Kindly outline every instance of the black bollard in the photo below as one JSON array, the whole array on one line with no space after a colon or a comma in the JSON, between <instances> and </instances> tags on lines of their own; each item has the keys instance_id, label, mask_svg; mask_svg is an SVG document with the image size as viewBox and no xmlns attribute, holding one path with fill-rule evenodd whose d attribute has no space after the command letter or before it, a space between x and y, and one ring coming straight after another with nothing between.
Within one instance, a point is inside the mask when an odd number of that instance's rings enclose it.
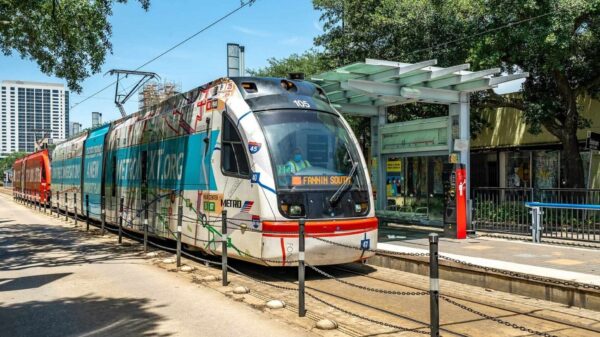
<instances>
[{"instance_id":1,"label":"black bollard","mask_svg":"<svg viewBox=\"0 0 600 337\"><path fill-rule=\"evenodd\" d=\"M182 228L183 210L183 206L179 204L178 210L178 214L177 235L177 268L181 267L181 250Z\"/></svg>"},{"instance_id":2,"label":"black bollard","mask_svg":"<svg viewBox=\"0 0 600 337\"><path fill-rule=\"evenodd\" d=\"M144 204L144 219L143 223L144 235L144 252L147 253L148 239L148 208L145 202Z\"/></svg>"},{"instance_id":3,"label":"black bollard","mask_svg":"<svg viewBox=\"0 0 600 337\"><path fill-rule=\"evenodd\" d=\"M119 219L118 238L118 243L121 244L122 242L122 232L123 214L124 198L122 197L120 198L119 215Z\"/></svg>"},{"instance_id":4,"label":"black bollard","mask_svg":"<svg viewBox=\"0 0 600 337\"><path fill-rule=\"evenodd\" d=\"M86 212L86 230L89 231L90 216L89 215L89 194L86 194L85 198Z\"/></svg>"},{"instance_id":5,"label":"black bollard","mask_svg":"<svg viewBox=\"0 0 600 337\"><path fill-rule=\"evenodd\" d=\"M228 263L227 258L227 247L228 243L227 230L227 211L223 209L222 214L222 286L228 286L227 275L227 268L228 270L227 263Z\"/></svg>"},{"instance_id":6,"label":"black bollard","mask_svg":"<svg viewBox=\"0 0 600 337\"><path fill-rule=\"evenodd\" d=\"M101 235L103 236L105 233L105 221L106 217L105 204L105 196L101 196Z\"/></svg>"},{"instance_id":7,"label":"black bollard","mask_svg":"<svg viewBox=\"0 0 600 337\"><path fill-rule=\"evenodd\" d=\"M438 235L432 232L429 236L430 258L430 269L429 273L430 283L430 322L431 336L439 337L439 277L438 254Z\"/></svg>"},{"instance_id":8,"label":"black bollard","mask_svg":"<svg viewBox=\"0 0 600 337\"><path fill-rule=\"evenodd\" d=\"M76 227L78 223L78 219L77 204L77 195L78 194L74 193L74 217L75 225Z\"/></svg>"},{"instance_id":9,"label":"black bollard","mask_svg":"<svg viewBox=\"0 0 600 337\"><path fill-rule=\"evenodd\" d=\"M299 292L298 296L299 304L299 317L305 317L306 313L305 304L305 219L299 219L299 237L298 268L298 272Z\"/></svg>"},{"instance_id":10,"label":"black bollard","mask_svg":"<svg viewBox=\"0 0 600 337\"><path fill-rule=\"evenodd\" d=\"M65 221L69 220L68 219L68 196L67 192L64 193L65 201Z\"/></svg>"}]
</instances>

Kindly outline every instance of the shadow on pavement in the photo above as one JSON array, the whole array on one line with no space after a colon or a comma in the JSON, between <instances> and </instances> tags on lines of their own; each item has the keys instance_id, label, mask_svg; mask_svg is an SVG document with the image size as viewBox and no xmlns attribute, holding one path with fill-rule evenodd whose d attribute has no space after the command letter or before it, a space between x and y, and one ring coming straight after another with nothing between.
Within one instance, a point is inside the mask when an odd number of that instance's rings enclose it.
<instances>
[{"instance_id":1,"label":"shadow on pavement","mask_svg":"<svg viewBox=\"0 0 600 337\"><path fill-rule=\"evenodd\" d=\"M23 290L26 289L37 288L47 284L55 281L59 279L72 274L73 273L57 273L53 274L46 274L31 276L25 276L16 278L0 279L0 292L7 291Z\"/></svg>"},{"instance_id":2,"label":"shadow on pavement","mask_svg":"<svg viewBox=\"0 0 600 337\"><path fill-rule=\"evenodd\" d=\"M0 225L0 270L20 270L33 267L49 267L106 262L136 258L141 258L136 253L135 249L127 245L122 246L89 240L89 236L82 232L62 227L39 224L19 224L12 223Z\"/></svg>"},{"instance_id":3,"label":"shadow on pavement","mask_svg":"<svg viewBox=\"0 0 600 337\"><path fill-rule=\"evenodd\" d=\"M65 298L48 302L34 301L4 306L0 306L0 324L2 336L143 336L169 336L173 334L155 331L164 317L149 311L149 300L132 298L108 298L94 297L89 295L75 298Z\"/></svg>"}]
</instances>

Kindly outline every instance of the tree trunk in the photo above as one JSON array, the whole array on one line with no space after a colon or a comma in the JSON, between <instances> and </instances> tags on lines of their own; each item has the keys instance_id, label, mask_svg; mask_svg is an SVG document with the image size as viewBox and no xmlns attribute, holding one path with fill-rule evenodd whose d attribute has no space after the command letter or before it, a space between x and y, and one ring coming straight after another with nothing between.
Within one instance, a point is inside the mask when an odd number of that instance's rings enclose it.
<instances>
[{"instance_id":1,"label":"tree trunk","mask_svg":"<svg viewBox=\"0 0 600 337\"><path fill-rule=\"evenodd\" d=\"M562 131L560 136L558 136L562 143L562 161L561 166L563 169L562 176L561 187L574 188L585 188L586 186L584 176L583 162L580 155L579 146L576 134L577 129L569 130L569 127L565 127Z\"/></svg>"}]
</instances>

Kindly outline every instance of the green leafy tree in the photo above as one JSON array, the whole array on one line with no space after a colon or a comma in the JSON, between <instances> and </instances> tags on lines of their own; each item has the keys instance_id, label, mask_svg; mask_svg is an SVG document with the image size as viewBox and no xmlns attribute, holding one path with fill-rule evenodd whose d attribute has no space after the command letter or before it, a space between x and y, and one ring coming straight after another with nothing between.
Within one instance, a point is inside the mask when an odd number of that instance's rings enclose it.
<instances>
[{"instance_id":1,"label":"green leafy tree","mask_svg":"<svg viewBox=\"0 0 600 337\"><path fill-rule=\"evenodd\" d=\"M305 74L306 78L330 70L332 65L330 63L322 54L314 50L310 50L300 54L293 54L287 57L281 59L271 58L267 60L268 65L262 68L254 69L249 69L248 72L251 76L268 77L287 77L289 73L296 72L301 72Z\"/></svg>"},{"instance_id":2,"label":"green leafy tree","mask_svg":"<svg viewBox=\"0 0 600 337\"><path fill-rule=\"evenodd\" d=\"M0 159L0 175L2 178L4 177L3 172L11 168L16 160L26 155L28 153L24 152L14 152L7 156L7 157Z\"/></svg>"},{"instance_id":3,"label":"green leafy tree","mask_svg":"<svg viewBox=\"0 0 600 337\"><path fill-rule=\"evenodd\" d=\"M325 32L315 39L315 43L324 48L324 55L333 63L348 63L363 60L368 57L413 62L436 58L441 67L470 61L473 70L500 66L505 73L525 71L530 73L521 95L498 96L492 90L473 96L474 112L479 108L511 107L523 111L530 132L537 133L544 127L563 144L563 169L568 187L584 187L584 173L576 133L578 129L589 125L589 121L581 117L582 106L578 103L585 96L600 97L600 0L425 0L421 1L403 0L313 0L314 7L321 12Z\"/></svg>"},{"instance_id":4,"label":"green leafy tree","mask_svg":"<svg viewBox=\"0 0 600 337\"><path fill-rule=\"evenodd\" d=\"M108 19L112 14L112 8L115 3L128 3L126 0L0 0L0 49L4 55L8 56L14 53L37 63L43 73L66 79L69 88L74 91L81 92L80 82L89 76L99 72L104 61L107 53L112 51L112 46L109 40L111 33L111 26ZM150 0L138 0L145 11L149 8Z\"/></svg>"}]
</instances>

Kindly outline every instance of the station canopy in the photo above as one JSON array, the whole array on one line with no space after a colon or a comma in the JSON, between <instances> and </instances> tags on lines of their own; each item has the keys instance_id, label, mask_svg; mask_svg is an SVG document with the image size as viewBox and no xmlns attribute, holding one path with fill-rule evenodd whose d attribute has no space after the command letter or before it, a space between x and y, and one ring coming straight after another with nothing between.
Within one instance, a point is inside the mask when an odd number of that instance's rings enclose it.
<instances>
[{"instance_id":1,"label":"station canopy","mask_svg":"<svg viewBox=\"0 0 600 337\"><path fill-rule=\"evenodd\" d=\"M323 88L332 104L341 111L350 115L367 116L377 116L380 107L392 106L416 102L443 104L447 105L451 104L464 103L460 101L461 93L469 93L494 88L502 83L527 77L528 73L501 75L501 68L495 68L473 72L469 70L470 64L462 64L446 68L436 67L438 61L434 59L412 64L384 60L366 59L365 61L351 64L314 76L310 80Z\"/></svg>"}]
</instances>

